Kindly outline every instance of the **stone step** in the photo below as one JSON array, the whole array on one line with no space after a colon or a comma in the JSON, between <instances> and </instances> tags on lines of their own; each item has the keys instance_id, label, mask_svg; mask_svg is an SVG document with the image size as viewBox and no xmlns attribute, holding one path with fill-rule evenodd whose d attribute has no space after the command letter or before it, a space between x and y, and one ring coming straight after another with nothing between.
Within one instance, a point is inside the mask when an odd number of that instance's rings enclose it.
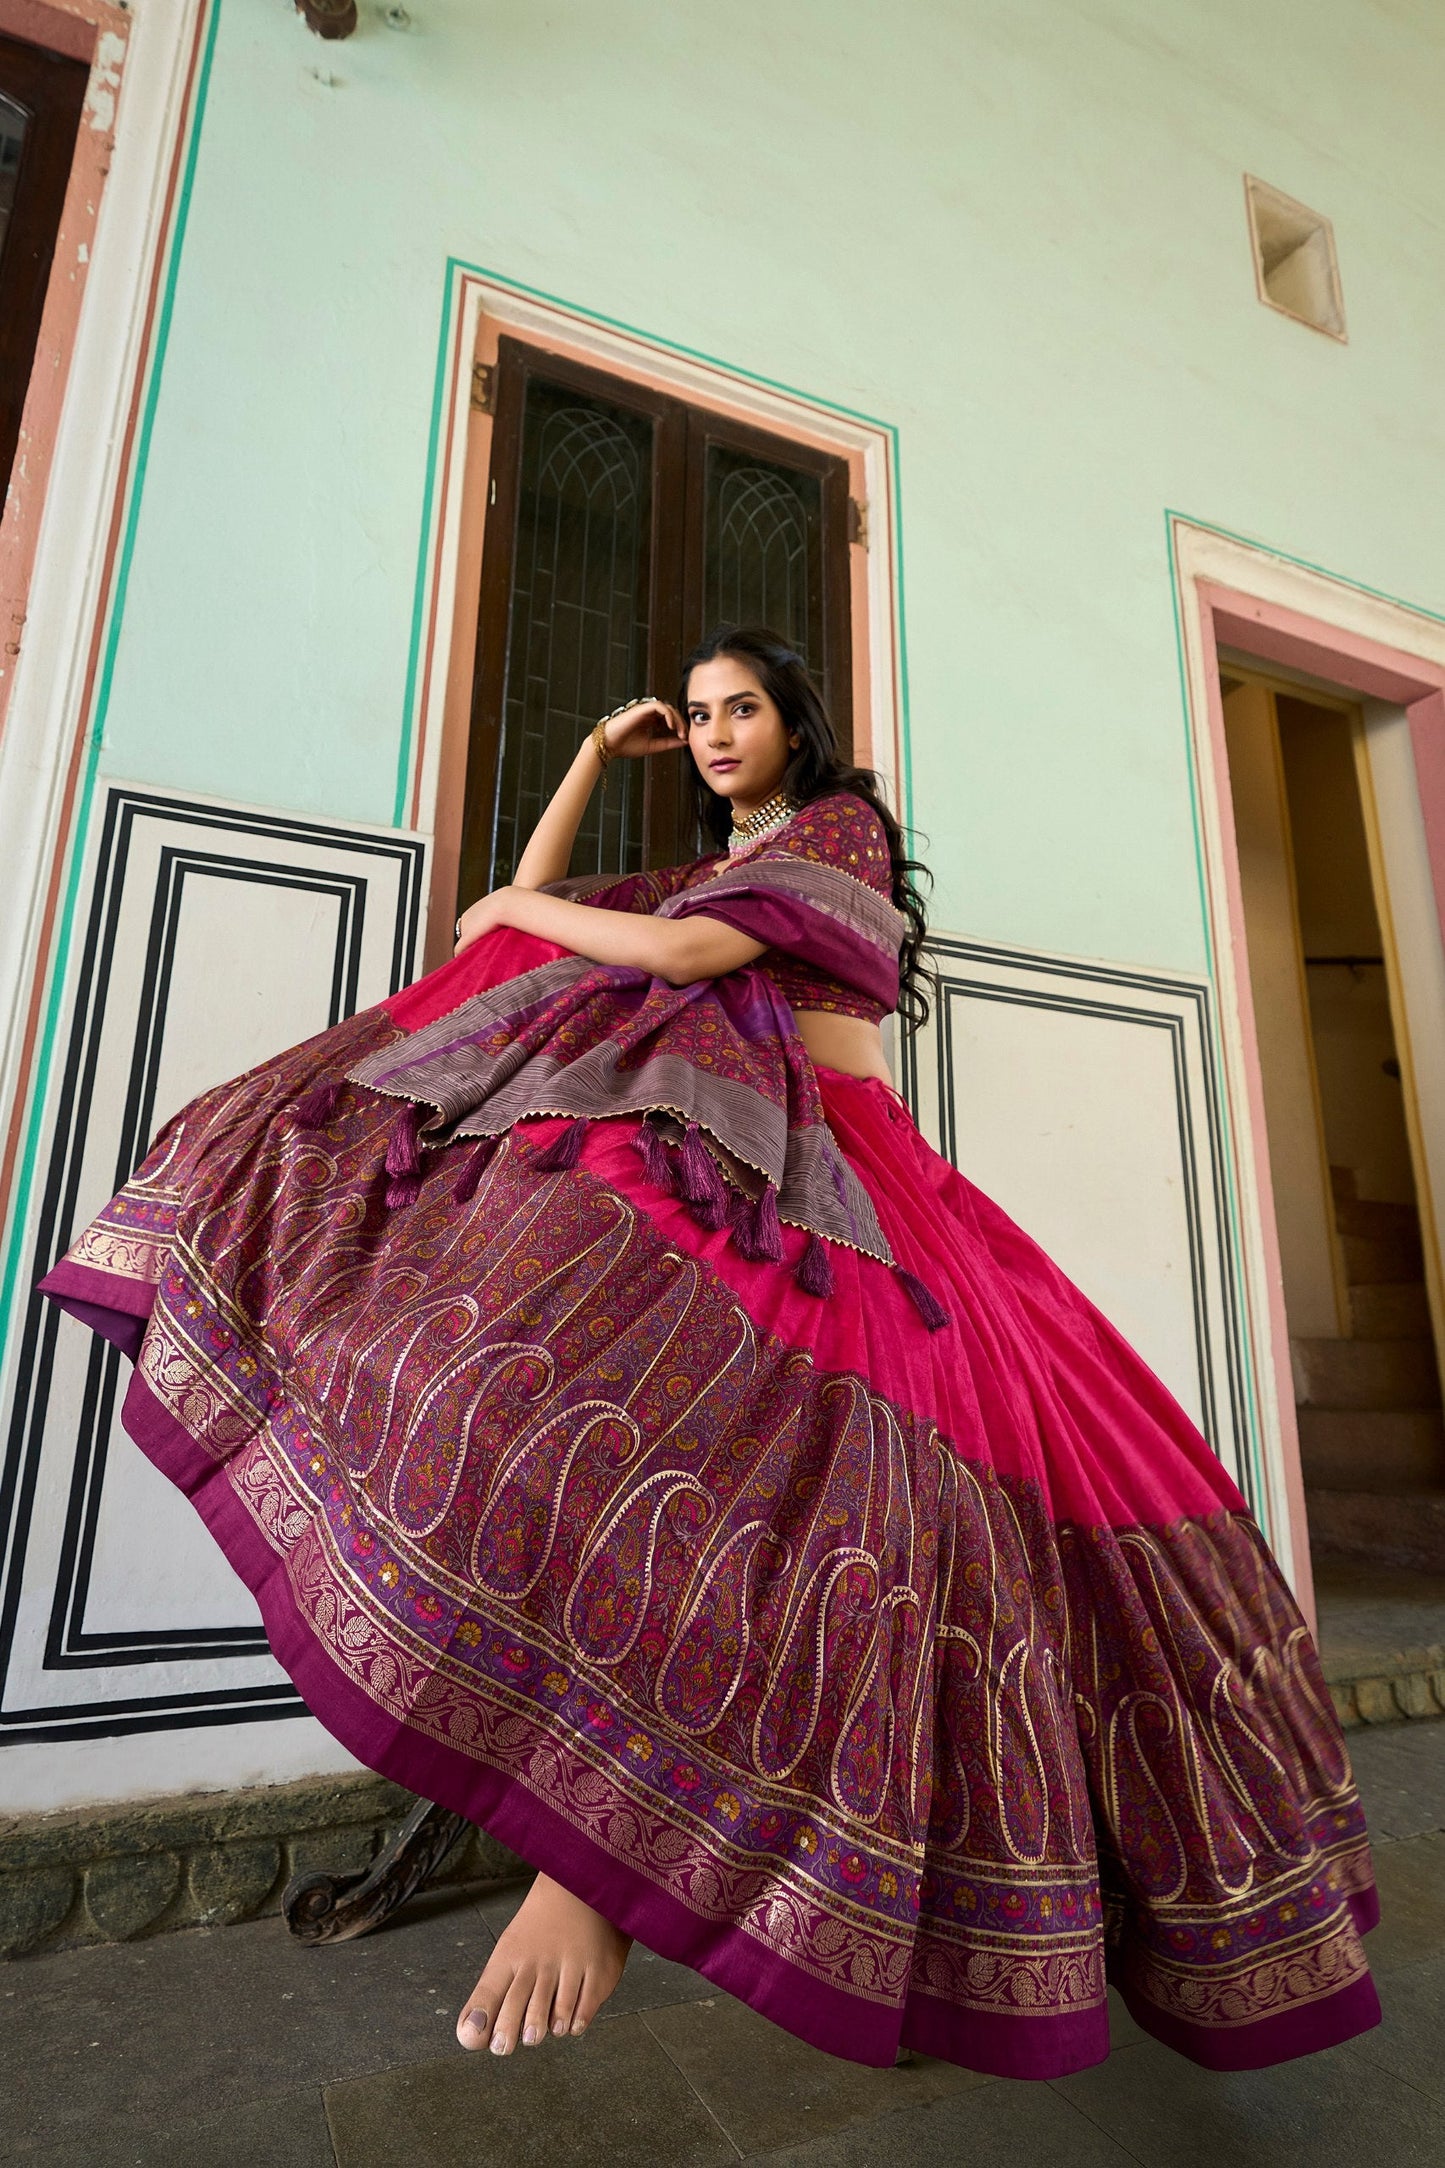
<instances>
[{"instance_id":1,"label":"stone step","mask_svg":"<svg viewBox=\"0 0 1445 2168\"><path fill-rule=\"evenodd\" d=\"M1445 1423L1439 1409L1385 1410L1349 1410L1303 1407L1297 1411L1302 1462L1306 1487L1366 1493L1382 1493L1445 1488Z\"/></svg>"},{"instance_id":2,"label":"stone step","mask_svg":"<svg viewBox=\"0 0 1445 2168\"><path fill-rule=\"evenodd\" d=\"M1437 1718L1445 1714L1445 1576L1404 1570L1375 1560L1346 1559L1324 1551L1312 1539L1311 1554L1318 1623L1317 1644L1323 1672L1343 1724L1352 1726Z\"/></svg>"},{"instance_id":3,"label":"stone step","mask_svg":"<svg viewBox=\"0 0 1445 2168\"><path fill-rule=\"evenodd\" d=\"M1343 1730L1404 1720L1435 1719L1445 1714L1445 1649L1440 1650L1437 1661L1426 1661L1385 1672L1327 1682Z\"/></svg>"},{"instance_id":4,"label":"stone step","mask_svg":"<svg viewBox=\"0 0 1445 2168\"><path fill-rule=\"evenodd\" d=\"M1388 1232L1375 1234L1341 1233L1341 1245L1347 1280L1351 1287L1423 1279L1423 1255L1417 1226L1403 1226Z\"/></svg>"},{"instance_id":5,"label":"stone step","mask_svg":"<svg viewBox=\"0 0 1445 2168\"><path fill-rule=\"evenodd\" d=\"M1355 1198L1343 1200L1335 1199L1336 1226L1341 1234L1388 1240L1403 1236L1418 1235L1419 1217L1415 1204L1380 1200Z\"/></svg>"},{"instance_id":6,"label":"stone step","mask_svg":"<svg viewBox=\"0 0 1445 2168\"><path fill-rule=\"evenodd\" d=\"M1392 1410L1425 1408L1440 1402L1439 1383L1433 1342L1428 1339L1293 1339L1290 1344L1296 1403L1336 1410Z\"/></svg>"},{"instance_id":7,"label":"stone step","mask_svg":"<svg viewBox=\"0 0 1445 2168\"><path fill-rule=\"evenodd\" d=\"M1432 1329L1426 1290L1423 1281L1411 1280L1358 1286L1350 1288L1350 1304L1354 1334L1359 1338L1371 1340L1429 1338Z\"/></svg>"},{"instance_id":8,"label":"stone step","mask_svg":"<svg viewBox=\"0 0 1445 2168\"><path fill-rule=\"evenodd\" d=\"M1307 1481L1306 1504L1312 1549L1325 1554L1404 1567L1422 1573L1445 1574L1445 1485L1385 1492L1316 1487Z\"/></svg>"}]
</instances>

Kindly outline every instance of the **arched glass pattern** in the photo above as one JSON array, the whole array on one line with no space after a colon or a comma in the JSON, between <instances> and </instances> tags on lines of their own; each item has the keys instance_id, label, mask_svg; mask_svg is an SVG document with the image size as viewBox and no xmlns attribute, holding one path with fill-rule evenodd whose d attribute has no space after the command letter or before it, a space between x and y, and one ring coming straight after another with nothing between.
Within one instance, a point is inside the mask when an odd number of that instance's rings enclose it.
<instances>
[{"instance_id":1,"label":"arched glass pattern","mask_svg":"<svg viewBox=\"0 0 1445 2168\"><path fill-rule=\"evenodd\" d=\"M534 377L526 385L493 860L494 883L508 882L527 837L586 733L599 716L646 687L653 422ZM573 872L634 870L642 864L643 762L625 761L609 770L606 789L595 794L572 855Z\"/></svg>"},{"instance_id":2,"label":"arched glass pattern","mask_svg":"<svg viewBox=\"0 0 1445 2168\"><path fill-rule=\"evenodd\" d=\"M816 670L824 661L820 569L821 485L816 475L763 461L754 455L715 444L708 446L706 473L706 537L704 615L708 627L724 622L767 625L784 635Z\"/></svg>"}]
</instances>

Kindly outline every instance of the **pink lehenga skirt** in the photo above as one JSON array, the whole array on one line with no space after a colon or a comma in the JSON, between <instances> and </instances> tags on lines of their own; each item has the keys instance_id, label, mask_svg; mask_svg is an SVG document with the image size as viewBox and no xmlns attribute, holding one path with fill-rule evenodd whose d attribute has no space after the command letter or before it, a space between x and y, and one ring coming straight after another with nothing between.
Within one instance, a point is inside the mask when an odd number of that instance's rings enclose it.
<instances>
[{"instance_id":1,"label":"pink lehenga skirt","mask_svg":"<svg viewBox=\"0 0 1445 2168\"><path fill-rule=\"evenodd\" d=\"M784 1264L749 1262L647 1175L634 1116L591 1122L575 1166L539 1167L560 1121L518 1121L470 1190L456 1149L429 1154L415 1202L389 1210L384 1163L396 1102L351 1085L319 1130L295 1119L299 1100L395 1032L387 1010L372 1010L193 1103L43 1284L48 1293L136 1358L124 1421L145 1452L188 1495L259 1602L273 1650L318 1718L361 1762L476 1821L628 1931L827 2051L883 2065L904 2045L990 2073L1052 2078L1105 2057L1107 1981L1146 2030L1208 2067L1251 2068L1337 2043L1379 2021L1360 1936L1378 1916L1365 1830L1344 1744L1306 1627L1242 1498L1179 1405L1101 1315L1012 1221L933 1151L885 1085L818 1071L831 1132L874 1202L895 1256L943 1300L949 1323L928 1331L895 1270L838 1246L826 1301L793 1279L803 1233L784 1229Z\"/></svg>"}]
</instances>

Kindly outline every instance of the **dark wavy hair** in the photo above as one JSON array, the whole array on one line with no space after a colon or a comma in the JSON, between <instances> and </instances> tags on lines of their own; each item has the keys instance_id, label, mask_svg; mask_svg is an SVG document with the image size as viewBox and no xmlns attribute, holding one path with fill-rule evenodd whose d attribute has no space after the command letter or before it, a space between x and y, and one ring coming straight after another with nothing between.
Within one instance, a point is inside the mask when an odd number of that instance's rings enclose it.
<instances>
[{"instance_id":1,"label":"dark wavy hair","mask_svg":"<svg viewBox=\"0 0 1445 2168\"><path fill-rule=\"evenodd\" d=\"M844 762L833 723L802 657L771 629L723 625L710 633L692 652L684 663L676 706L685 718L691 672L698 666L727 655L747 665L777 707L787 732L801 740L785 771L781 786L799 806L841 791L862 798L878 814L887 838L892 868L892 900L907 922L901 948L899 1013L906 1027L914 1030L928 1020L931 977L922 959L927 928L925 904L918 883L932 881L924 864L908 855L900 826L884 800L874 772ZM733 824L729 800L709 787L694 762L692 777L700 829L715 843L725 847Z\"/></svg>"}]
</instances>

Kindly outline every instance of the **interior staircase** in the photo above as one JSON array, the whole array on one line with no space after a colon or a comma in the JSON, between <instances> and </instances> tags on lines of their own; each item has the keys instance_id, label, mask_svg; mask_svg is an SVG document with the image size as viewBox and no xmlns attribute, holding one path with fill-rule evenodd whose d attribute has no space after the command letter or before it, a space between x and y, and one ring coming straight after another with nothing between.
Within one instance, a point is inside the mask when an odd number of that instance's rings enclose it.
<instances>
[{"instance_id":1,"label":"interior staircase","mask_svg":"<svg viewBox=\"0 0 1445 2168\"><path fill-rule=\"evenodd\" d=\"M1291 1340L1294 1382L1312 1548L1333 1555L1445 1575L1445 1415L1425 1290L1418 1217L1414 1206L1358 1198L1353 1171L1332 1167L1335 1210L1348 1276L1353 1338Z\"/></svg>"}]
</instances>

